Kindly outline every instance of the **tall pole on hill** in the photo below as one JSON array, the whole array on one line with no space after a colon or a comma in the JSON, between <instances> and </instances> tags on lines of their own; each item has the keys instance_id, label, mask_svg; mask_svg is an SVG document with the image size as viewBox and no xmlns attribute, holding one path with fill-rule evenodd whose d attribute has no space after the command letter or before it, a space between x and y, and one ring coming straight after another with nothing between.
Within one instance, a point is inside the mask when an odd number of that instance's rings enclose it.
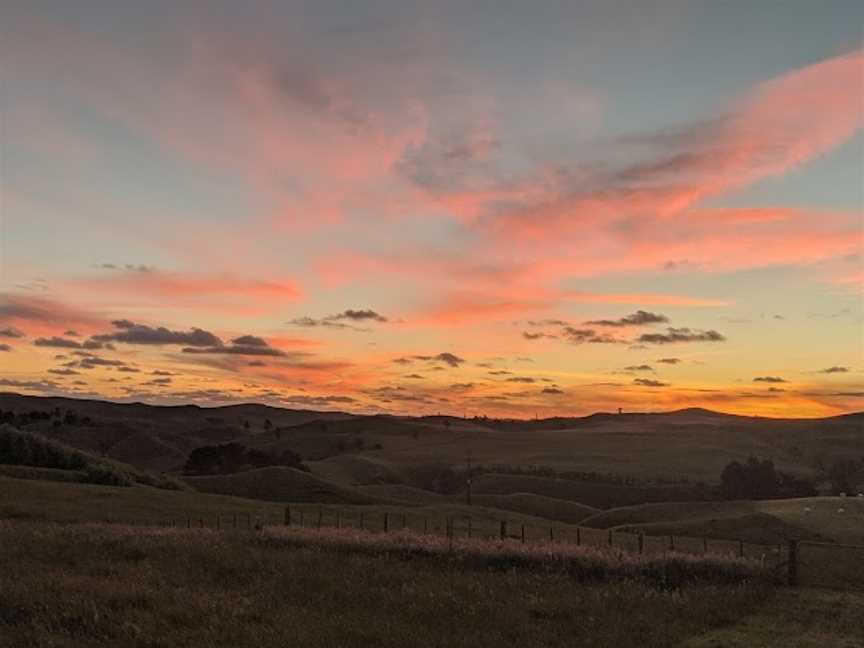
<instances>
[{"instance_id":1,"label":"tall pole on hill","mask_svg":"<svg viewBox=\"0 0 864 648\"><path fill-rule=\"evenodd\" d=\"M467 465L467 475L466 484L467 488L466 492L467 498L467 504L470 506L472 502L472 495L471 491L472 487L472 473L471 452L468 448L466 459Z\"/></svg>"}]
</instances>

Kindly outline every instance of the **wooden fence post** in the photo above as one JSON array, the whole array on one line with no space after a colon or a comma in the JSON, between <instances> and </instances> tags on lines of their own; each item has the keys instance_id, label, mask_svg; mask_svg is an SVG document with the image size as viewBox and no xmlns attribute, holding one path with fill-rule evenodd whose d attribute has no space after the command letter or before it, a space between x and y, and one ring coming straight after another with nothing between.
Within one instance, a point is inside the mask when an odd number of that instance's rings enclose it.
<instances>
[{"instance_id":1,"label":"wooden fence post","mask_svg":"<svg viewBox=\"0 0 864 648\"><path fill-rule=\"evenodd\" d=\"M341 517L339 512L337 510L336 515L336 528L339 529L341 528Z\"/></svg>"},{"instance_id":2,"label":"wooden fence post","mask_svg":"<svg viewBox=\"0 0 864 648\"><path fill-rule=\"evenodd\" d=\"M301 508L299 519L300 527L303 527L304 525L304 512Z\"/></svg>"},{"instance_id":3,"label":"wooden fence post","mask_svg":"<svg viewBox=\"0 0 864 648\"><path fill-rule=\"evenodd\" d=\"M707 554L708 552L708 541L706 537L703 537L703 553Z\"/></svg>"},{"instance_id":4,"label":"wooden fence post","mask_svg":"<svg viewBox=\"0 0 864 648\"><path fill-rule=\"evenodd\" d=\"M424 534L427 533L428 533L428 518L424 516Z\"/></svg>"},{"instance_id":5,"label":"wooden fence post","mask_svg":"<svg viewBox=\"0 0 864 648\"><path fill-rule=\"evenodd\" d=\"M549 539L550 543L553 542L554 542L554 532L553 527L550 526L549 531Z\"/></svg>"},{"instance_id":6,"label":"wooden fence post","mask_svg":"<svg viewBox=\"0 0 864 648\"><path fill-rule=\"evenodd\" d=\"M502 520L500 522L500 539L503 540L506 538L506 521Z\"/></svg>"},{"instance_id":7,"label":"wooden fence post","mask_svg":"<svg viewBox=\"0 0 864 648\"><path fill-rule=\"evenodd\" d=\"M290 526L291 524L291 515L290 506L286 506L284 512L284 525L286 526Z\"/></svg>"},{"instance_id":8,"label":"wooden fence post","mask_svg":"<svg viewBox=\"0 0 864 648\"><path fill-rule=\"evenodd\" d=\"M576 533L576 542L577 546L581 546L581 528L577 526Z\"/></svg>"},{"instance_id":9,"label":"wooden fence post","mask_svg":"<svg viewBox=\"0 0 864 648\"><path fill-rule=\"evenodd\" d=\"M323 513L322 508L320 505L318 508L317 527L317 529L320 530L322 525L322 521Z\"/></svg>"},{"instance_id":10,"label":"wooden fence post","mask_svg":"<svg viewBox=\"0 0 864 648\"><path fill-rule=\"evenodd\" d=\"M525 529L525 525L523 523L521 526L521 542L524 544L526 541Z\"/></svg>"},{"instance_id":11,"label":"wooden fence post","mask_svg":"<svg viewBox=\"0 0 864 648\"><path fill-rule=\"evenodd\" d=\"M233 514L233 528L236 529L237 527L237 513Z\"/></svg>"},{"instance_id":12,"label":"wooden fence post","mask_svg":"<svg viewBox=\"0 0 864 648\"><path fill-rule=\"evenodd\" d=\"M789 540L788 549L788 585L792 587L797 587L799 583L798 570L798 552L799 546L798 541L793 539L794 540Z\"/></svg>"},{"instance_id":13,"label":"wooden fence post","mask_svg":"<svg viewBox=\"0 0 864 648\"><path fill-rule=\"evenodd\" d=\"M644 535L645 534L641 533L638 536L638 550L640 554L644 553Z\"/></svg>"},{"instance_id":14,"label":"wooden fence post","mask_svg":"<svg viewBox=\"0 0 864 648\"><path fill-rule=\"evenodd\" d=\"M608 544L610 547L613 546L613 531L610 529L608 533Z\"/></svg>"},{"instance_id":15,"label":"wooden fence post","mask_svg":"<svg viewBox=\"0 0 864 648\"><path fill-rule=\"evenodd\" d=\"M670 535L669 538L669 550L674 552L675 548L674 535Z\"/></svg>"},{"instance_id":16,"label":"wooden fence post","mask_svg":"<svg viewBox=\"0 0 864 648\"><path fill-rule=\"evenodd\" d=\"M389 513L384 512L384 531L386 534L389 530Z\"/></svg>"},{"instance_id":17,"label":"wooden fence post","mask_svg":"<svg viewBox=\"0 0 864 648\"><path fill-rule=\"evenodd\" d=\"M191 528L191 518L189 517L187 517L187 528Z\"/></svg>"},{"instance_id":18,"label":"wooden fence post","mask_svg":"<svg viewBox=\"0 0 864 648\"><path fill-rule=\"evenodd\" d=\"M361 512L360 517L360 529L363 530L364 530L365 524L364 526L364 521L365 513Z\"/></svg>"}]
</instances>

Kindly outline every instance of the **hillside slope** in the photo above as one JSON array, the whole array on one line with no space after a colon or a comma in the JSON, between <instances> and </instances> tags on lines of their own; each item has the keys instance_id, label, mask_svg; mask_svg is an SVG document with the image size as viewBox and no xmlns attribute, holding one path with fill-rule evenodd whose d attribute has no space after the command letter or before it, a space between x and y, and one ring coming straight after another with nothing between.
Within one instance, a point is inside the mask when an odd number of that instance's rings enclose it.
<instances>
[{"instance_id":1,"label":"hillside slope","mask_svg":"<svg viewBox=\"0 0 864 648\"><path fill-rule=\"evenodd\" d=\"M186 477L185 481L198 490L203 492L280 502L310 502L334 504L365 504L386 503L384 499L365 494L357 490L338 485L297 469L282 467L267 467L233 474L208 476Z\"/></svg>"}]
</instances>

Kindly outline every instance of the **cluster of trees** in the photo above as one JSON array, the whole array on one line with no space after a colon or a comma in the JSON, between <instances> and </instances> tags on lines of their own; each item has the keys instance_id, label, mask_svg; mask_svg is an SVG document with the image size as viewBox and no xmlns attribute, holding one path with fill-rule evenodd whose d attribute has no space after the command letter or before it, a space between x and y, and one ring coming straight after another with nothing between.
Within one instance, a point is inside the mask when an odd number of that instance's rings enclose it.
<instances>
[{"instance_id":1,"label":"cluster of trees","mask_svg":"<svg viewBox=\"0 0 864 648\"><path fill-rule=\"evenodd\" d=\"M809 497L817 494L815 483L811 480L787 474L776 470L774 463L769 459L762 459L752 456L745 462L733 461L726 465L721 473L720 482L720 496L724 499L732 500L739 499L763 499L779 497Z\"/></svg>"},{"instance_id":2,"label":"cluster of trees","mask_svg":"<svg viewBox=\"0 0 864 648\"><path fill-rule=\"evenodd\" d=\"M14 410L5 411L0 409L0 424L7 423L11 425L23 426L43 421L51 421L55 426L64 425L83 425L88 426L93 424L93 420L88 416L81 416L70 410L62 411L59 407L51 411L37 410L16 413Z\"/></svg>"},{"instance_id":3,"label":"cluster of trees","mask_svg":"<svg viewBox=\"0 0 864 648\"><path fill-rule=\"evenodd\" d=\"M825 472L826 479L830 482L832 490L834 494L846 493L849 494L864 489L864 455L860 459L850 458L835 460Z\"/></svg>"},{"instance_id":4,"label":"cluster of trees","mask_svg":"<svg viewBox=\"0 0 864 648\"><path fill-rule=\"evenodd\" d=\"M250 469L272 466L283 466L308 471L308 467L303 464L300 455L287 449L277 454L250 448L234 442L230 443L199 447L191 452L184 466L184 473L201 475L214 474L228 474Z\"/></svg>"}]
</instances>

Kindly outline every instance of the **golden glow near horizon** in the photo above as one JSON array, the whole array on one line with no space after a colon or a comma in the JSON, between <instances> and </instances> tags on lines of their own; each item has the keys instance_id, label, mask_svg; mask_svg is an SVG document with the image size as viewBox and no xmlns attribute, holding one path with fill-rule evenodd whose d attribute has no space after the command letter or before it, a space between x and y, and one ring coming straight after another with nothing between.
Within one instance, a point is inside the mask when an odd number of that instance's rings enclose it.
<instances>
[{"instance_id":1,"label":"golden glow near horizon","mask_svg":"<svg viewBox=\"0 0 864 648\"><path fill-rule=\"evenodd\" d=\"M853 19L825 15L822 29L790 7L780 39L772 17L755 8L658 9L656 24L645 24L613 9L443 10L435 16L405 4L300 15L288 4L240 22L229 6L180 16L81 8L88 20L64 20L65 4L47 13L31 8L3 9L0 31L4 118L0 269L0 390L166 403L220 404L251 400L289 407L375 412L527 417L702 407L738 414L815 417L864 410L864 233L861 201L864 55ZM747 25L733 51L710 35L725 23ZM702 34L698 50L686 34Z\"/></svg>"}]
</instances>

